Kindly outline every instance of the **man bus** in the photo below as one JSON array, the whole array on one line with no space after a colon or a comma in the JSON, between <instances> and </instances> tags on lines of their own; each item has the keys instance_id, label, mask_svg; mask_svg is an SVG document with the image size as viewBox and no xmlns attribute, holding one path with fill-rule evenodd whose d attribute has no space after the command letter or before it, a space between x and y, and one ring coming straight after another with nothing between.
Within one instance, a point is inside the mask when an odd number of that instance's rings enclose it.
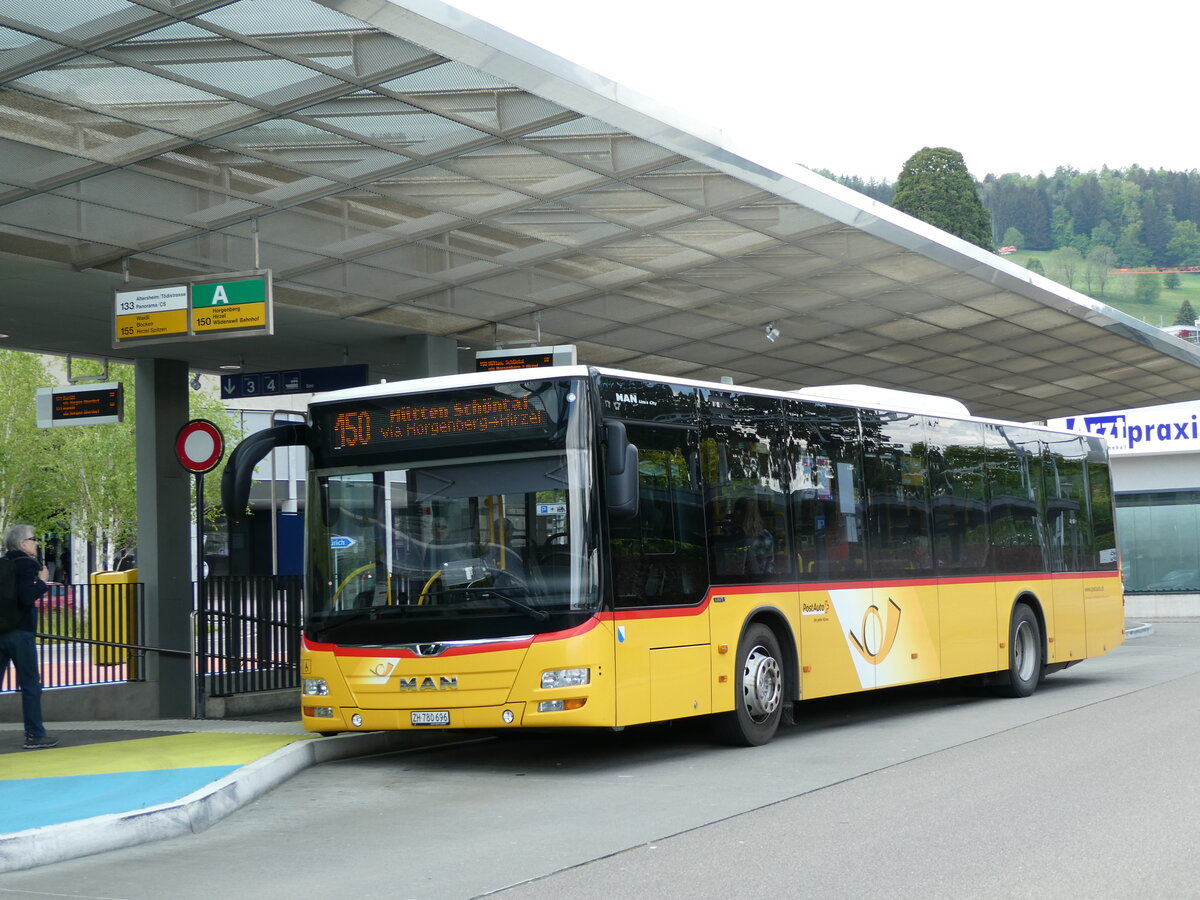
<instances>
[{"instance_id":1,"label":"man bus","mask_svg":"<svg viewBox=\"0 0 1200 900\"><path fill-rule=\"evenodd\" d=\"M283 425L248 437L232 455L223 486L226 510L244 510L253 465L275 446L301 443L309 449L301 674L303 723L315 732L433 728L606 727L710 715L721 738L742 745L764 744L800 700L973 675L1013 696L1028 696L1046 674L1111 650L1123 641L1123 605L1106 450L1100 438L993 420L806 398L795 394L574 365L440 377L338 391L313 398L306 424Z\"/></svg>"}]
</instances>

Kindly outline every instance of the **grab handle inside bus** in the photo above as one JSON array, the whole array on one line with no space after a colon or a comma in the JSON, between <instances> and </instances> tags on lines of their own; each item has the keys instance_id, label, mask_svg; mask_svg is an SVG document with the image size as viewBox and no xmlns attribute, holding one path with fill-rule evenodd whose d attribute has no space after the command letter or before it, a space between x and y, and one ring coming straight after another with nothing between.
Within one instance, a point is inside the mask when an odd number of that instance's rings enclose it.
<instances>
[{"instance_id":1,"label":"grab handle inside bus","mask_svg":"<svg viewBox=\"0 0 1200 900\"><path fill-rule=\"evenodd\" d=\"M638 449L629 441L624 423L615 421L605 422L607 443L606 462L606 486L607 503L610 515L615 518L630 519L637 516L639 504L638 475Z\"/></svg>"}]
</instances>

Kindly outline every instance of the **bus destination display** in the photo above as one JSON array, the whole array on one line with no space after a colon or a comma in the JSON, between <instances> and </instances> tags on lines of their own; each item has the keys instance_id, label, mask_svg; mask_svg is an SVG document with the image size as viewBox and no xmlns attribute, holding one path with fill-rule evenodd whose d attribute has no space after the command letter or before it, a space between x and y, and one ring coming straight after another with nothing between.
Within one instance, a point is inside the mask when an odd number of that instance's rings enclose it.
<instances>
[{"instance_id":1,"label":"bus destination display","mask_svg":"<svg viewBox=\"0 0 1200 900\"><path fill-rule=\"evenodd\" d=\"M532 403L530 395L516 397L489 394L467 397L456 395L435 401L427 396L419 400L401 397L366 401L352 406L341 404L321 411L331 453L370 453L385 447L433 440L459 442L472 442L543 436L550 433L552 424L545 411Z\"/></svg>"}]
</instances>

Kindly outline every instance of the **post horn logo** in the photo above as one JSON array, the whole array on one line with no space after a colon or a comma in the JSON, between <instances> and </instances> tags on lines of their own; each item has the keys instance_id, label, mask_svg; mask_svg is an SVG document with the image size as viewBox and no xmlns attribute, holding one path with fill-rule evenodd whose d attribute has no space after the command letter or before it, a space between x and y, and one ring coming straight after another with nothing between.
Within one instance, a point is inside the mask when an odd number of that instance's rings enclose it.
<instances>
[{"instance_id":1,"label":"post horn logo","mask_svg":"<svg viewBox=\"0 0 1200 900\"><path fill-rule=\"evenodd\" d=\"M862 639L855 635L853 631L848 632L848 636L859 653L869 664L877 665L883 662L893 648L897 637L902 609L889 597L886 622L878 606L873 604L867 608L864 614L861 627Z\"/></svg>"}]
</instances>

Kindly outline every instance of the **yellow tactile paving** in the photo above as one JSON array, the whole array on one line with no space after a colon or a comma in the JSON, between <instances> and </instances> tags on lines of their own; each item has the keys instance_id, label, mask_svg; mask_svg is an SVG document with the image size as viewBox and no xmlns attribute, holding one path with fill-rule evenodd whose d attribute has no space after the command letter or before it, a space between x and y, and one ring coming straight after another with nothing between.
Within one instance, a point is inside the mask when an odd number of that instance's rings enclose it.
<instances>
[{"instance_id":1,"label":"yellow tactile paving","mask_svg":"<svg viewBox=\"0 0 1200 900\"><path fill-rule=\"evenodd\" d=\"M306 736L266 734L221 733L189 733L35 751L0 755L0 780L22 779L71 775L84 775L210 766L238 766L247 764L297 740L307 740Z\"/></svg>"}]
</instances>

